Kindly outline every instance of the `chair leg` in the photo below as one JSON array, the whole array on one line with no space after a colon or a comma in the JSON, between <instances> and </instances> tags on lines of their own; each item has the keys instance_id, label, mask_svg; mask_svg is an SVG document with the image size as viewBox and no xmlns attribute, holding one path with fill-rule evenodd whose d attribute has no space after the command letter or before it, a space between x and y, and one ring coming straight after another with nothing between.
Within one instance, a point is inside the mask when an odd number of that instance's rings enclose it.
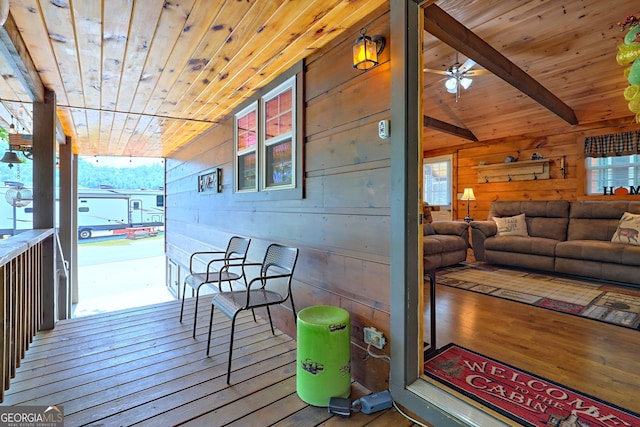
<instances>
[{"instance_id":1,"label":"chair leg","mask_svg":"<svg viewBox=\"0 0 640 427\"><path fill-rule=\"evenodd\" d=\"M290 298L292 310L294 318L294 325L297 325L297 314L294 303L292 294L290 297Z\"/></svg>"},{"instance_id":2,"label":"chair leg","mask_svg":"<svg viewBox=\"0 0 640 427\"><path fill-rule=\"evenodd\" d=\"M255 311L256 310L252 309L252 313L254 322L257 322L256 318Z\"/></svg>"},{"instance_id":3,"label":"chair leg","mask_svg":"<svg viewBox=\"0 0 640 427\"><path fill-rule=\"evenodd\" d=\"M195 306L194 315L194 319L193 332L192 336L195 340L196 331L197 317L198 310L199 294L200 286L197 287L196 294Z\"/></svg>"},{"instance_id":4,"label":"chair leg","mask_svg":"<svg viewBox=\"0 0 640 427\"><path fill-rule=\"evenodd\" d=\"M231 331L230 340L229 351L228 362L227 377L226 381L229 386L230 384L230 374L232 359L233 343L234 337L235 323L236 317L238 313L235 313L232 319Z\"/></svg>"},{"instance_id":5,"label":"chair leg","mask_svg":"<svg viewBox=\"0 0 640 427\"><path fill-rule=\"evenodd\" d=\"M269 306L266 306L266 308L268 315L272 332L273 335L275 335L274 327L273 326L272 319L270 311Z\"/></svg>"},{"instance_id":6,"label":"chair leg","mask_svg":"<svg viewBox=\"0 0 640 427\"><path fill-rule=\"evenodd\" d=\"M214 307L215 307L212 303L211 312L209 326L208 337L207 350L206 355L209 356L210 348L210 344L212 329L212 322L214 314Z\"/></svg>"},{"instance_id":7,"label":"chair leg","mask_svg":"<svg viewBox=\"0 0 640 427\"><path fill-rule=\"evenodd\" d=\"M182 322L183 316L184 306L186 287L186 282L184 282L183 285L182 298L182 302L180 316L180 323Z\"/></svg>"}]
</instances>

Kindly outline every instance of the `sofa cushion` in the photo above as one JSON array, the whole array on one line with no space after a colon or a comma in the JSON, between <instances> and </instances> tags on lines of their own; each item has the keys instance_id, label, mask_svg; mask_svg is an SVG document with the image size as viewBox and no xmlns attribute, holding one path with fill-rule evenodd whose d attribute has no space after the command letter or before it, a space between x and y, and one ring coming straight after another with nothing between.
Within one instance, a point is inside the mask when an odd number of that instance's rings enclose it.
<instances>
[{"instance_id":1,"label":"sofa cushion","mask_svg":"<svg viewBox=\"0 0 640 427\"><path fill-rule=\"evenodd\" d=\"M497 236L528 236L527 225L525 219L525 213L509 217L493 217L492 219L496 222L497 228Z\"/></svg>"},{"instance_id":2,"label":"sofa cushion","mask_svg":"<svg viewBox=\"0 0 640 427\"><path fill-rule=\"evenodd\" d=\"M566 240L598 240L610 242L618 227L620 219L625 212L636 214L640 214L640 202L632 201L613 200L611 201L577 201L572 203L569 218L569 225Z\"/></svg>"},{"instance_id":3,"label":"sofa cushion","mask_svg":"<svg viewBox=\"0 0 640 427\"><path fill-rule=\"evenodd\" d=\"M557 240L566 240L567 236L567 227L569 220L569 202L562 200L555 200L553 201L496 201L492 203L489 214L489 218L498 217L512 216L524 213L526 217L527 229L530 236L540 237Z\"/></svg>"},{"instance_id":4,"label":"sofa cushion","mask_svg":"<svg viewBox=\"0 0 640 427\"><path fill-rule=\"evenodd\" d=\"M555 249L559 241L551 239L536 237L510 236L497 236L485 239L485 250L490 251L496 251L526 254L540 255L553 257L556 253Z\"/></svg>"},{"instance_id":5,"label":"sofa cushion","mask_svg":"<svg viewBox=\"0 0 640 427\"><path fill-rule=\"evenodd\" d=\"M640 215L635 215L628 212L625 212L620 220L618 227L611 240L611 242L618 243L625 243L640 246L640 242L639 238L640 232Z\"/></svg>"},{"instance_id":6,"label":"sofa cushion","mask_svg":"<svg viewBox=\"0 0 640 427\"><path fill-rule=\"evenodd\" d=\"M565 242L559 242L556 247L556 256L560 258L565 258L606 263L631 265L640 266L640 246L636 246L618 243L612 243L608 241L584 240L570 240Z\"/></svg>"}]
</instances>

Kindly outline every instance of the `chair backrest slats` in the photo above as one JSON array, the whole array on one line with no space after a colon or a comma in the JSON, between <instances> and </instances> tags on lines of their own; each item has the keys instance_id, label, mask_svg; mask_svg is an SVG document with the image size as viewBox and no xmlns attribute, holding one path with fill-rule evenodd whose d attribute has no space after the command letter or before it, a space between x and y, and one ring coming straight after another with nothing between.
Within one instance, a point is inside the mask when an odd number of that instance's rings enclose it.
<instances>
[{"instance_id":1,"label":"chair backrest slats","mask_svg":"<svg viewBox=\"0 0 640 427\"><path fill-rule=\"evenodd\" d=\"M230 239L227 249L225 253L225 263L229 264L228 258L242 258L243 262L246 258L251 240L252 239L235 236Z\"/></svg>"}]
</instances>

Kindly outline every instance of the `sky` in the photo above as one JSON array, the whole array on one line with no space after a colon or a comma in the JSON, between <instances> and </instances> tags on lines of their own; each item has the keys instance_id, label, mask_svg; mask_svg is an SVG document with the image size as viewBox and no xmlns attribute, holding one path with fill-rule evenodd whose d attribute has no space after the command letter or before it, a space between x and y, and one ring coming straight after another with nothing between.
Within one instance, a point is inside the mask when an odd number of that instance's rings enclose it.
<instances>
[{"instance_id":1,"label":"sky","mask_svg":"<svg viewBox=\"0 0 640 427\"><path fill-rule=\"evenodd\" d=\"M163 165L163 158L124 157L110 156L80 156L79 159L92 163L96 166L117 167L151 166L156 164Z\"/></svg>"}]
</instances>

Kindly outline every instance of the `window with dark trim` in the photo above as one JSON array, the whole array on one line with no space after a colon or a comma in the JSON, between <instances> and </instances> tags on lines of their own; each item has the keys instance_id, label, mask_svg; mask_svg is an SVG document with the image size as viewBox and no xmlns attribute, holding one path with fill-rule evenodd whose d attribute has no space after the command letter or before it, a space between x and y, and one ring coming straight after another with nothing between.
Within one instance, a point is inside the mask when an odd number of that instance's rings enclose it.
<instances>
[{"instance_id":1,"label":"window with dark trim","mask_svg":"<svg viewBox=\"0 0 640 427\"><path fill-rule=\"evenodd\" d=\"M248 200L294 199L303 197L302 160L303 136L302 131L303 81L303 64L301 62L267 85L241 106L234 116L234 188L237 195Z\"/></svg>"}]
</instances>

